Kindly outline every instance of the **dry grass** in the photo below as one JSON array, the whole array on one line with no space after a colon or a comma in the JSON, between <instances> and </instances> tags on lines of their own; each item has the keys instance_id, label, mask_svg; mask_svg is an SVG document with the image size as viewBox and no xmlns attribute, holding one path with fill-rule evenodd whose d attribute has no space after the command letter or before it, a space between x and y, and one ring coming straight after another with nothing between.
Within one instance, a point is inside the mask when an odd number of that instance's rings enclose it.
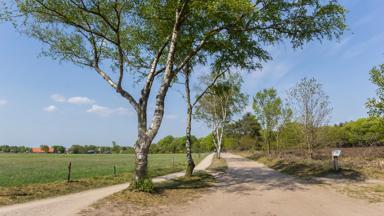
<instances>
[{"instance_id":1,"label":"dry grass","mask_svg":"<svg viewBox=\"0 0 384 216\"><path fill-rule=\"evenodd\" d=\"M220 158L220 159L215 155L213 158L212 163L209 167L208 170L210 170L216 172L225 172L228 168L228 166L225 160L226 159Z\"/></svg>"},{"instance_id":2,"label":"dry grass","mask_svg":"<svg viewBox=\"0 0 384 216\"><path fill-rule=\"evenodd\" d=\"M287 174L292 175L306 179L310 179L314 177L326 177L332 179L346 179L360 181L370 178L379 179L384 179L384 170L380 167L376 165L378 160L382 160L379 158L367 158L354 156L352 157L345 153L343 155L339 160L340 170L335 172L330 157L323 157L317 156L316 159L307 159L306 157L295 154L287 154L286 152L277 156L267 156L260 152L242 152L241 155L249 159L258 161L274 169Z\"/></svg>"},{"instance_id":3,"label":"dry grass","mask_svg":"<svg viewBox=\"0 0 384 216\"><path fill-rule=\"evenodd\" d=\"M113 195L105 199L100 201L88 209L82 212L83 215L106 215L104 214L113 215L160 215L169 210L170 207L177 206L188 202L201 196L202 193L206 191L206 189L214 185L215 181L214 177L204 172L199 172L189 178L183 177L160 183L155 184L155 192L153 193L135 192L128 189Z\"/></svg>"},{"instance_id":4,"label":"dry grass","mask_svg":"<svg viewBox=\"0 0 384 216\"><path fill-rule=\"evenodd\" d=\"M384 179L384 170L380 162L383 161L379 153L371 150L358 148L360 149L351 149L343 150L343 154L339 162L341 169L337 172L333 170L332 163L329 157L325 156L327 152L329 154L330 150L323 150L318 153L314 159L308 159L301 155L293 152L289 153L285 152L277 156L271 156L269 157L260 152L244 152L238 153L245 157L262 163L280 172L305 179L312 179L316 177L322 177L330 180L326 185L351 197L366 200L370 202L384 202L384 184L380 182ZM368 179L377 179L376 183L371 183L364 181ZM348 180L339 182L335 181L331 181L334 179L341 180ZM380 150L376 148L373 150ZM359 150L361 154L359 156Z\"/></svg>"},{"instance_id":5,"label":"dry grass","mask_svg":"<svg viewBox=\"0 0 384 216\"><path fill-rule=\"evenodd\" d=\"M384 185L380 184L373 184L371 185L367 184L357 185L359 184L351 185L353 184L349 184L347 185L338 187L338 189L337 190L348 195L349 196L354 198L367 200L372 203L380 202L384 202Z\"/></svg>"}]
</instances>

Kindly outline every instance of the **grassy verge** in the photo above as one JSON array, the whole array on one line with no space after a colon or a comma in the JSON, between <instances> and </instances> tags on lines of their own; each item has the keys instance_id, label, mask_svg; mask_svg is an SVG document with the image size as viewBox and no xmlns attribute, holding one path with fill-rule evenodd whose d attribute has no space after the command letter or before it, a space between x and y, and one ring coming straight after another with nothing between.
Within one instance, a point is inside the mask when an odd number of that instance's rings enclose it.
<instances>
[{"instance_id":1,"label":"grassy verge","mask_svg":"<svg viewBox=\"0 0 384 216\"><path fill-rule=\"evenodd\" d=\"M29 157L25 158L23 163L22 160L8 161L7 167L2 167L0 174L4 174L7 176L1 176L2 181L0 181L4 186L0 187L0 205L9 205L39 199L72 193L90 189L122 183L130 181L132 176L133 167L131 163L128 168L118 170L117 176L113 175L113 164L121 162L127 163L123 160L129 160L131 156L127 155L78 155L70 156L72 161L76 161L76 166L72 181L67 183L62 176L54 178L50 178L50 183L46 179L37 183L35 182L43 176L49 175L46 172L60 173L61 169L57 168L56 164L62 163L62 155L28 155ZM183 170L186 166L185 157L182 153L178 155L151 155L149 163L149 175L153 177ZM29 175L22 174L11 176L5 171L16 172L19 167L19 173L26 169L22 167L30 167L30 170L25 171ZM79 170L85 170L91 166L94 173L86 171L89 175L84 177ZM99 164L105 164L98 169L91 165L96 159ZM195 159L196 163L203 159L203 155L199 158L196 154ZM107 167L112 169L108 170L109 174L103 172ZM1 155L0 157L10 157L10 155ZM33 170L40 165L43 167L39 169ZM0 164L6 162L0 158ZM13 180L18 183L7 182ZM20 157L20 155L15 155L12 157ZM47 168L52 164L50 170ZM12 163L14 169L11 169ZM19 179L23 177L27 179Z\"/></svg>"},{"instance_id":2,"label":"grassy verge","mask_svg":"<svg viewBox=\"0 0 384 216\"><path fill-rule=\"evenodd\" d=\"M372 203L380 202L384 202L384 185L380 184L373 184L355 185L347 184L349 185L344 185L337 188L338 191L346 194L349 196L354 198L367 200Z\"/></svg>"},{"instance_id":3,"label":"grassy verge","mask_svg":"<svg viewBox=\"0 0 384 216\"><path fill-rule=\"evenodd\" d=\"M286 155L278 157L271 156L269 157L259 152L252 153L248 152L240 152L239 154L250 159L260 162L271 168L283 173L295 176L307 180L316 177L324 177L330 179L354 180L352 181L329 182L325 185L349 196L355 198L366 200L370 202L384 202L384 183L370 183L363 180L369 179L375 179L384 180L384 173L382 168L376 165L377 161L381 161L381 158L372 158L353 156L343 156L340 161L341 168L338 172L334 171L330 159L319 159L315 160L291 155Z\"/></svg>"},{"instance_id":4,"label":"grassy verge","mask_svg":"<svg viewBox=\"0 0 384 216\"><path fill-rule=\"evenodd\" d=\"M209 170L217 172L225 172L228 168L227 164L225 160L226 159L220 158L219 160L216 155L213 157L212 164L208 167L208 171Z\"/></svg>"},{"instance_id":5,"label":"grassy verge","mask_svg":"<svg viewBox=\"0 0 384 216\"><path fill-rule=\"evenodd\" d=\"M242 152L241 155L249 159L255 160L266 165L267 166L280 172L298 177L305 179L310 179L314 177L324 177L340 179L360 180L364 180L367 176L361 170L351 167L346 166L342 166L339 171L334 171L331 160L316 160L297 157L292 156L286 157L265 156L264 154L257 152L259 153Z\"/></svg>"},{"instance_id":6,"label":"grassy verge","mask_svg":"<svg viewBox=\"0 0 384 216\"><path fill-rule=\"evenodd\" d=\"M187 202L200 196L207 188L212 186L216 182L213 176L210 175L205 172L199 172L189 178L183 177L155 184L155 192L153 193L135 192L128 189L117 193L97 203L90 208L84 211L83 214L88 215L103 215L103 213L107 213L112 211L117 215L160 215L170 207L179 205Z\"/></svg>"}]
</instances>

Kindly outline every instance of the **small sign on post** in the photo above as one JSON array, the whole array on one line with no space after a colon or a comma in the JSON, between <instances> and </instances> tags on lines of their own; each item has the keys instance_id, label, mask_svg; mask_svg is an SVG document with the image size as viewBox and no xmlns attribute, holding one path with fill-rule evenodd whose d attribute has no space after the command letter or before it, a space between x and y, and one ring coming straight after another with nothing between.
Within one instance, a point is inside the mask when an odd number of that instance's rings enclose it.
<instances>
[{"instance_id":1,"label":"small sign on post","mask_svg":"<svg viewBox=\"0 0 384 216\"><path fill-rule=\"evenodd\" d=\"M339 168L338 160L341 155L341 150L332 150L332 155L333 167L336 172L337 170L338 172Z\"/></svg>"}]
</instances>

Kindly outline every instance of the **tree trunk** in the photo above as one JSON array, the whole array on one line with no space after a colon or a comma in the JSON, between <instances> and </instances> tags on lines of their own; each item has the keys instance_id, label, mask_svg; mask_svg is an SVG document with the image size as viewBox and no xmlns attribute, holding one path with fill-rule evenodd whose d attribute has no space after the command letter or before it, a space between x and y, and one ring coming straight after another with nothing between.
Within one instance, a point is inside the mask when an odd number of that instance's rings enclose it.
<instances>
[{"instance_id":1,"label":"tree trunk","mask_svg":"<svg viewBox=\"0 0 384 216\"><path fill-rule=\"evenodd\" d=\"M306 129L306 135L307 151L307 155L308 159L311 159L312 157L312 145L310 136L310 132L309 129Z\"/></svg>"},{"instance_id":2,"label":"tree trunk","mask_svg":"<svg viewBox=\"0 0 384 216\"><path fill-rule=\"evenodd\" d=\"M190 94L189 79L190 71L187 70L185 76L186 76L185 81L185 87L187 103L188 108L187 109L187 117L186 136L186 145L185 143L186 151L187 167L186 171L185 176L188 177L192 176L194 168L195 168L195 164L193 160L192 153L191 131L192 123L192 116L193 108L191 104Z\"/></svg>"},{"instance_id":3,"label":"tree trunk","mask_svg":"<svg viewBox=\"0 0 384 216\"><path fill-rule=\"evenodd\" d=\"M147 174L148 156L148 149L150 148L142 148L137 151L136 152L135 168L134 179L133 178L134 184L131 185L136 185L135 183L139 182L148 177ZM148 143L141 143L144 145L148 145L149 147ZM137 141L140 142L144 142L142 141Z\"/></svg>"},{"instance_id":4,"label":"tree trunk","mask_svg":"<svg viewBox=\"0 0 384 216\"><path fill-rule=\"evenodd\" d=\"M140 100L140 102L136 109L138 116L138 139L135 145L136 158L135 165L135 171L132 187L137 187L137 183L148 177L147 172L148 156L149 148L154 138L157 134L163 119L164 111L164 101L169 88L173 79L175 75L172 70L174 65L174 58L176 51L176 45L179 32L180 28L180 18L183 11L178 9L175 14L175 21L172 32L167 58L165 72L164 70L163 80L159 90L156 96L156 102L155 109L151 124L149 128L147 128L147 102L149 95L149 91L143 91L144 96Z\"/></svg>"},{"instance_id":5,"label":"tree trunk","mask_svg":"<svg viewBox=\"0 0 384 216\"><path fill-rule=\"evenodd\" d=\"M138 184L136 183L139 183L145 179L148 178L147 174L148 158L148 154L151 142L152 142L153 138L153 136L148 136L147 133L148 132L147 125L147 115L145 103L144 105L139 107L139 109L137 109L138 127L137 126L138 132L138 138L136 142L134 147L135 151L135 170L131 185L129 186L132 188L137 189Z\"/></svg>"},{"instance_id":6,"label":"tree trunk","mask_svg":"<svg viewBox=\"0 0 384 216\"><path fill-rule=\"evenodd\" d=\"M221 145L219 144L217 148L217 158L220 159L221 159Z\"/></svg>"},{"instance_id":7,"label":"tree trunk","mask_svg":"<svg viewBox=\"0 0 384 216\"><path fill-rule=\"evenodd\" d=\"M191 148L191 144L190 133L188 138L187 136L186 139L186 153L187 163L187 167L186 171L185 176L188 177L192 176L195 166L195 164L193 160Z\"/></svg>"},{"instance_id":8,"label":"tree trunk","mask_svg":"<svg viewBox=\"0 0 384 216\"><path fill-rule=\"evenodd\" d=\"M223 136L223 129L224 128L218 128L217 131L217 156L219 160L221 157L222 142L223 138L222 140ZM221 133L220 130L220 129L221 129Z\"/></svg>"},{"instance_id":9,"label":"tree trunk","mask_svg":"<svg viewBox=\"0 0 384 216\"><path fill-rule=\"evenodd\" d=\"M140 110L138 110L138 139L135 144L134 149L135 147L135 156L136 154L135 163L135 171L133 179L133 184L130 185L133 187L135 187L137 183L141 181L146 178L147 178L147 174L148 156L149 148L153 138L147 136L147 115L146 110L144 107Z\"/></svg>"},{"instance_id":10,"label":"tree trunk","mask_svg":"<svg viewBox=\"0 0 384 216\"><path fill-rule=\"evenodd\" d=\"M269 131L267 131L269 130L265 131L266 136L265 134L265 139L267 146L267 155L270 156L271 156L271 149L270 142Z\"/></svg>"}]
</instances>

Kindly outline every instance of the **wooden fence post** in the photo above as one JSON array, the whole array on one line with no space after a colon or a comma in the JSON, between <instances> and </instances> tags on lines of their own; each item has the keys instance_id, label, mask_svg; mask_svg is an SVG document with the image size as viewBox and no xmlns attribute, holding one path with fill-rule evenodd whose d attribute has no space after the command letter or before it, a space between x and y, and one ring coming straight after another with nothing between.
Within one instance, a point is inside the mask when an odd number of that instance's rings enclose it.
<instances>
[{"instance_id":1,"label":"wooden fence post","mask_svg":"<svg viewBox=\"0 0 384 216\"><path fill-rule=\"evenodd\" d=\"M114 176L116 177L117 176L116 171L116 165L114 165Z\"/></svg>"},{"instance_id":2,"label":"wooden fence post","mask_svg":"<svg viewBox=\"0 0 384 216\"><path fill-rule=\"evenodd\" d=\"M68 175L67 182L70 182L71 180L71 169L72 165L71 162L69 162L68 167Z\"/></svg>"}]
</instances>

